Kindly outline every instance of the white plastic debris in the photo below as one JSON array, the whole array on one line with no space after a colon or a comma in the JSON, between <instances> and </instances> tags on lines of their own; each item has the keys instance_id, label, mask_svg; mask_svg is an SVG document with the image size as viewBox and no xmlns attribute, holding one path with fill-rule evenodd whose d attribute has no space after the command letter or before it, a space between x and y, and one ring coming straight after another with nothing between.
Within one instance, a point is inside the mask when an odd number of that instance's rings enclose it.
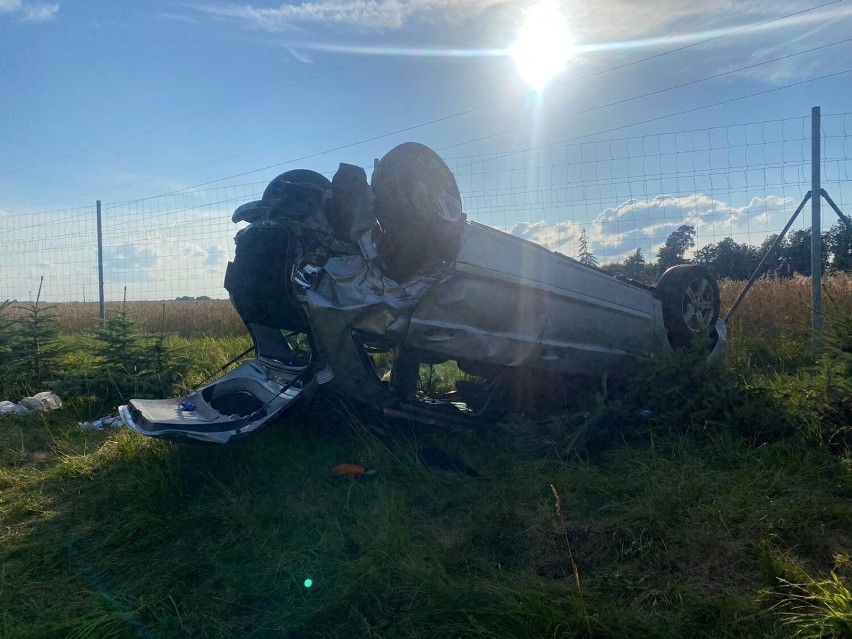
<instances>
[{"instance_id":1,"label":"white plastic debris","mask_svg":"<svg viewBox=\"0 0 852 639\"><path fill-rule=\"evenodd\" d=\"M10 401L0 401L0 415L5 414L28 414L35 411L44 412L57 409L62 406L62 400L54 393L49 391L45 391L30 397L26 397L16 404Z\"/></svg>"},{"instance_id":2,"label":"white plastic debris","mask_svg":"<svg viewBox=\"0 0 852 639\"><path fill-rule=\"evenodd\" d=\"M23 399L18 403L31 410L45 412L57 409L62 406L62 401L56 394L50 391L45 391Z\"/></svg>"},{"instance_id":3,"label":"white plastic debris","mask_svg":"<svg viewBox=\"0 0 852 639\"><path fill-rule=\"evenodd\" d=\"M9 414L24 414L32 412L30 409L25 406L9 401L0 401L0 415Z\"/></svg>"},{"instance_id":4,"label":"white plastic debris","mask_svg":"<svg viewBox=\"0 0 852 639\"><path fill-rule=\"evenodd\" d=\"M102 430L107 427L120 427L123 423L120 417L116 416L106 416L93 421L79 422L78 425L82 430Z\"/></svg>"}]
</instances>

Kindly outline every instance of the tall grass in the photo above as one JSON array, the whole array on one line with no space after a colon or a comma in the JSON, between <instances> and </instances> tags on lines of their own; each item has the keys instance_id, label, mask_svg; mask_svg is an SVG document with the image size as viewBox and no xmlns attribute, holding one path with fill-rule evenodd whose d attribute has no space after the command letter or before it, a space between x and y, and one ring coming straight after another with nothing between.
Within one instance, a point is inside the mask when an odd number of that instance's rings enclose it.
<instances>
[{"instance_id":1,"label":"tall grass","mask_svg":"<svg viewBox=\"0 0 852 639\"><path fill-rule=\"evenodd\" d=\"M213 336L222 337L232 337L246 335L245 327L229 300L225 299L207 300L132 301L126 303L128 311L144 332L157 333L164 329L166 333L172 333L187 337ZM55 304L55 311L60 328L67 333L93 332L99 327L99 304L95 302L69 302ZM107 317L121 308L123 302L106 302L106 310ZM14 303L7 310L10 317L20 316L22 311Z\"/></svg>"},{"instance_id":2,"label":"tall grass","mask_svg":"<svg viewBox=\"0 0 852 639\"><path fill-rule=\"evenodd\" d=\"M757 280L730 321L730 327L733 335L758 335L765 339L791 338L805 340L811 337L811 277L796 276L792 278L768 278ZM849 316L852 312L852 273L823 276L823 313L827 315ZM723 318L746 283L741 281L722 280L720 284Z\"/></svg>"},{"instance_id":3,"label":"tall grass","mask_svg":"<svg viewBox=\"0 0 852 639\"><path fill-rule=\"evenodd\" d=\"M731 327L734 335L759 334L771 339L783 336L804 340L810 336L810 278L798 276L793 278L768 278L757 281L732 319ZM245 327L228 299L204 300L132 301L127 303L131 316L140 321L142 330L153 333L159 332L163 325L166 332L188 337L207 336L227 337L245 335ZM98 325L98 303L94 302L57 303L55 311L61 328L66 332L93 331ZM852 274L826 275L823 279L823 301L825 314L852 315ZM746 282L725 280L720 282L723 317ZM106 307L107 314L120 308L121 302L108 302ZM21 312L12 305L9 310L11 316Z\"/></svg>"}]
</instances>

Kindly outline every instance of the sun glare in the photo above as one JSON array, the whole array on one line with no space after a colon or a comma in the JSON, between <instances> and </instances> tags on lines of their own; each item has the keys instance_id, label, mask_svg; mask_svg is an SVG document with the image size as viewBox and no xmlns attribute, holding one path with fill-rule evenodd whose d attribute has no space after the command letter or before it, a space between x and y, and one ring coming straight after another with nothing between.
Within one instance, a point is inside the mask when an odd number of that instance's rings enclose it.
<instances>
[{"instance_id":1,"label":"sun glare","mask_svg":"<svg viewBox=\"0 0 852 639\"><path fill-rule=\"evenodd\" d=\"M551 78L560 72L574 53L575 46L564 17L553 0L542 0L529 11L511 52L517 69L523 81L536 90L542 90Z\"/></svg>"}]
</instances>

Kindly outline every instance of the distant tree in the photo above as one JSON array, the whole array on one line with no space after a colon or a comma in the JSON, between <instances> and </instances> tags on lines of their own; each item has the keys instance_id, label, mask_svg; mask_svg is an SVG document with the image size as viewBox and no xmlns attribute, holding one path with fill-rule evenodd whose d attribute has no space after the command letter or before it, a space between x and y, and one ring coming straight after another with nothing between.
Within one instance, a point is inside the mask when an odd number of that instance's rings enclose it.
<instances>
[{"instance_id":1,"label":"distant tree","mask_svg":"<svg viewBox=\"0 0 852 639\"><path fill-rule=\"evenodd\" d=\"M771 256L767 259L763 266L763 274L778 275L782 275L782 266L781 251L783 247L783 242L782 246ZM757 249L760 259L763 259L767 254L778 238L778 234L770 234Z\"/></svg>"},{"instance_id":2,"label":"distant tree","mask_svg":"<svg viewBox=\"0 0 852 639\"><path fill-rule=\"evenodd\" d=\"M826 249L830 256L829 266L832 270L847 271L852 270L852 231L841 221L830 228L827 234L826 243Z\"/></svg>"},{"instance_id":3,"label":"distant tree","mask_svg":"<svg viewBox=\"0 0 852 639\"><path fill-rule=\"evenodd\" d=\"M657 264L660 274L670 267L679 264L688 262L684 257L686 251L695 246L695 228L691 225L681 225L676 231L672 232L666 240L664 244L658 251L657 258Z\"/></svg>"},{"instance_id":4,"label":"distant tree","mask_svg":"<svg viewBox=\"0 0 852 639\"><path fill-rule=\"evenodd\" d=\"M811 276L811 229L802 229L790 233L785 239L781 249L781 274L791 276L796 273L807 276ZM824 249L822 253L822 272L828 268L829 252L825 248L830 242L829 232L822 235Z\"/></svg>"},{"instance_id":5,"label":"distant tree","mask_svg":"<svg viewBox=\"0 0 852 639\"><path fill-rule=\"evenodd\" d=\"M596 267L598 264L596 257L594 256L589 248L588 235L585 227L583 227L578 241L579 245L578 260L581 264Z\"/></svg>"},{"instance_id":6,"label":"distant tree","mask_svg":"<svg viewBox=\"0 0 852 639\"><path fill-rule=\"evenodd\" d=\"M724 279L741 280L748 279L760 261L759 249L752 247L745 243L737 244L732 238L728 237L715 244L706 245L695 253L695 262L713 266L719 277Z\"/></svg>"},{"instance_id":7,"label":"distant tree","mask_svg":"<svg viewBox=\"0 0 852 639\"><path fill-rule=\"evenodd\" d=\"M624 264L626 269L631 269L645 265L645 260L640 247L637 247L634 252L629 255L625 260Z\"/></svg>"},{"instance_id":8,"label":"distant tree","mask_svg":"<svg viewBox=\"0 0 852 639\"><path fill-rule=\"evenodd\" d=\"M637 247L634 252L627 256L623 264L621 271L624 275L631 279L643 282L651 281L652 276L649 272L649 268L642 253L640 248Z\"/></svg>"},{"instance_id":9,"label":"distant tree","mask_svg":"<svg viewBox=\"0 0 852 639\"><path fill-rule=\"evenodd\" d=\"M805 275L811 275L811 263L810 259L811 249L811 233L809 229L805 230L800 229L792 232L785 238L784 243L781 247L781 251L782 273L790 277L795 273L799 273Z\"/></svg>"}]
</instances>

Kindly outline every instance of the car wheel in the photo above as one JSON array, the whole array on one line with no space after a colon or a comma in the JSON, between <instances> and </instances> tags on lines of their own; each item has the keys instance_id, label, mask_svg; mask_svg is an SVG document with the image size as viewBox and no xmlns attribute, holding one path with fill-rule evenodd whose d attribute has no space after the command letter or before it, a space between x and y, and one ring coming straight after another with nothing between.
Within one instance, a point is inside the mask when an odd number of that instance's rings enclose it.
<instances>
[{"instance_id":1,"label":"car wheel","mask_svg":"<svg viewBox=\"0 0 852 639\"><path fill-rule=\"evenodd\" d=\"M374 210L382 231L378 249L391 275L399 279L405 279L427 264L438 261L454 259L458 249L461 230L465 221L459 190L453 174L436 152L421 144L409 142L395 147L380 160L372 175L371 184L375 197Z\"/></svg>"},{"instance_id":2,"label":"car wheel","mask_svg":"<svg viewBox=\"0 0 852 639\"><path fill-rule=\"evenodd\" d=\"M331 188L331 183L326 177L319 173L308 169L295 169L286 172L273 179L267 186L262 196L262 200L277 199L282 185L288 183L312 186L323 190Z\"/></svg>"},{"instance_id":3,"label":"car wheel","mask_svg":"<svg viewBox=\"0 0 852 639\"><path fill-rule=\"evenodd\" d=\"M689 345L694 335L700 332L712 333L719 315L720 307L720 297L719 288L715 278L707 267L701 265L683 264L671 267L662 275L657 285L657 294L662 303L664 322L671 345L677 348Z\"/></svg>"}]
</instances>

